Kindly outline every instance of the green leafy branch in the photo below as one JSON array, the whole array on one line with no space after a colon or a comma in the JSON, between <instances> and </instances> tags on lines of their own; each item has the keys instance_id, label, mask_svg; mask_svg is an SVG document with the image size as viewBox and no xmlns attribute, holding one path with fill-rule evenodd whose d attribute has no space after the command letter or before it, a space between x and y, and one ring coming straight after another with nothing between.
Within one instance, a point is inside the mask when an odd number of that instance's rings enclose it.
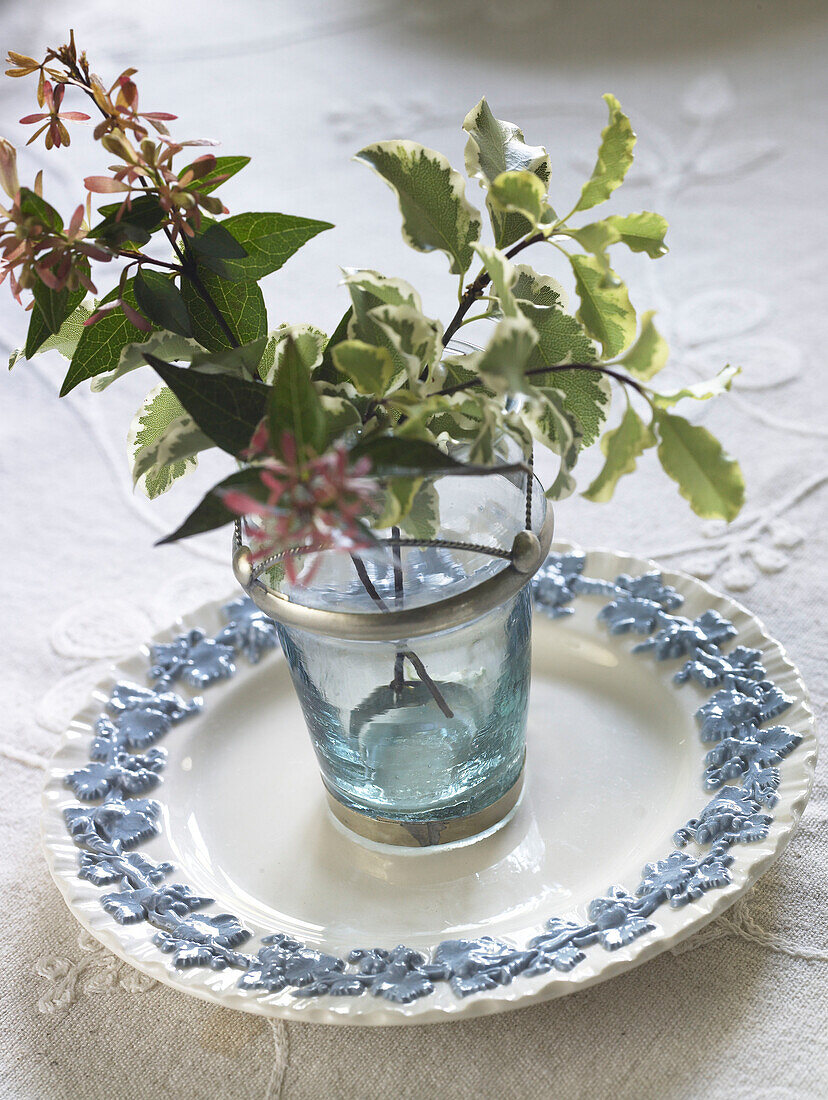
<instances>
[{"instance_id":1,"label":"green leafy branch","mask_svg":"<svg viewBox=\"0 0 828 1100\"><path fill-rule=\"evenodd\" d=\"M165 115L141 113L131 69L106 92L71 42L41 64L14 54L15 76L33 72L81 89L98 107L97 138L122 161L110 177L88 177L91 190L122 192L122 201L100 207L100 222L64 230L59 214L34 191L21 190L23 206L12 211L17 233L44 227L73 260L64 286L41 282L37 263L46 245L42 237L22 275L33 282L35 303L24 355L57 348L71 360L61 394L88 379L99 390L148 362L162 378L139 409L129 435L134 480L153 497L191 469L205 448L221 447L244 466L209 493L171 539L230 522L226 493L261 494L261 464L275 461L309 483L331 455L346 454L348 470L369 466L382 498L364 517L373 528L395 528L407 537L428 538L439 524L435 478L528 467L536 441L560 455L560 472L546 493L556 500L575 490L573 471L582 450L600 441L605 465L583 494L590 500L605 501L646 450L655 449L664 469L699 515L734 518L745 495L741 472L710 433L672 411L681 399L705 400L728 389L737 371L727 367L711 381L662 392L652 382L667 362L668 348L649 311L638 316L610 255L618 247L656 259L666 253L667 222L649 210L571 223L615 194L633 162L635 133L615 96L604 96L608 112L592 173L564 218L549 203L553 161L544 146L529 144L517 125L497 119L483 98L466 117L465 173L482 188L493 244L482 243L484 216L468 199L465 179L442 154L411 141L378 141L357 153L397 195L404 241L417 251L442 253L459 281L458 302L446 324L425 315L418 292L406 282L371 270L345 270L350 306L330 338L310 324L270 328L259 282L331 224L279 213L228 213L214 191L248 163L248 158L201 156L177 173L169 168L176 144L166 137ZM84 272L95 258L125 260L118 287L93 307L82 301ZM523 263L525 251L543 244L570 272L579 304L573 313L559 281ZM486 346L465 355L451 354L451 339L462 327L486 320L491 327ZM626 394L621 421L607 430L613 382ZM146 253L145 246L163 235L172 253L166 260ZM147 139L147 119L162 136L157 142ZM509 464L515 443L524 460ZM650 410L643 420L633 400ZM254 454L252 438L267 449Z\"/></svg>"}]
</instances>

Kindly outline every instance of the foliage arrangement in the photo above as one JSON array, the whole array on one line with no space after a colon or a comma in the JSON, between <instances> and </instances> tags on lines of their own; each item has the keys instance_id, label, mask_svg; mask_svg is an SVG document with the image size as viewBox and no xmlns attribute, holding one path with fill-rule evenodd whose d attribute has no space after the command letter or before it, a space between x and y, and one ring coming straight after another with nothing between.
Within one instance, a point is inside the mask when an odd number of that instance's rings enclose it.
<instances>
[{"instance_id":1,"label":"foliage arrangement","mask_svg":"<svg viewBox=\"0 0 828 1100\"><path fill-rule=\"evenodd\" d=\"M397 194L405 242L417 251L443 253L458 281L458 301L447 323L424 315L419 293L404 280L365 269L344 272L350 306L331 337L309 324L283 324L271 331L259 283L331 223L280 213L229 213L217 192L250 158L206 153L179 167L189 148L213 143L173 140L166 125L175 115L141 110L134 69L125 70L108 89L71 38L40 61L11 52L9 77L36 77L39 112L21 118L50 149L70 144L68 123L94 123L93 136L114 161L105 174L85 178L88 196L67 222L43 196L42 178L20 187L13 145L0 140L0 182L12 205L0 210L2 272L18 301L29 290L31 317L25 346L11 362L57 348L70 362L60 396L87 380L99 390L148 363L160 378L136 414L128 436L134 482L154 498L194 467L199 453L217 446L236 460L235 470L208 493L167 542L217 528L243 514L254 518L254 546L262 557L287 548L365 547L379 528L395 527L423 539L437 529L435 476L502 470L508 445L516 444L528 465L536 441L560 455L560 470L546 496L560 499L575 490L573 471L581 450L600 441L604 465L583 495L604 502L646 449L655 448L664 469L699 516L734 519L745 490L740 469L709 431L674 413L679 400L705 400L728 389L737 370L727 366L711 380L664 393L653 384L669 353L649 311L637 316L626 286L611 267L610 251L620 246L656 258L666 253L664 217L648 211L593 220L590 212L618 189L633 161L634 131L614 95L604 96L609 113L592 173L569 213L559 218L547 197L553 166L545 148L528 144L518 126L496 119L484 98L466 116L465 172L482 188L492 243L482 242L484 217L466 196L466 182L443 155L409 140L380 141L356 155ZM573 313L558 280L517 261L530 248L550 254L572 271L579 304ZM445 347L462 326L488 321L483 350L456 356ZM118 286L97 301L93 264L121 263ZM88 96L97 115L62 110L66 89ZM613 388L622 393L623 415L616 427L605 430ZM92 217L91 195L116 196Z\"/></svg>"}]
</instances>

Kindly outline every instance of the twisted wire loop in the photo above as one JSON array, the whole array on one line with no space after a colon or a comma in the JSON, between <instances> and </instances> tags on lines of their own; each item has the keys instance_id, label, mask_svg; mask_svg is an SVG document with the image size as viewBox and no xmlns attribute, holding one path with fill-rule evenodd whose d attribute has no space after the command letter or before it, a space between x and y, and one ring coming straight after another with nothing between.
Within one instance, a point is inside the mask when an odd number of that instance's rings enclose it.
<instances>
[{"instance_id":1,"label":"twisted wire loop","mask_svg":"<svg viewBox=\"0 0 828 1100\"><path fill-rule=\"evenodd\" d=\"M526 481L526 498L525 521L525 528L528 532L532 530L533 495L534 481L534 448L533 446L527 458L529 472Z\"/></svg>"},{"instance_id":2,"label":"twisted wire loop","mask_svg":"<svg viewBox=\"0 0 828 1100\"><path fill-rule=\"evenodd\" d=\"M488 555L501 560L511 561L513 552L497 547L460 541L442 539L386 538L376 540L382 544L388 546L412 548L429 548L448 549ZM319 548L304 546L297 546L276 552L255 566L251 575L253 580L259 579L261 575L284 558L292 556L300 556L319 552ZM234 548L242 545L240 524L237 524L234 538Z\"/></svg>"}]
</instances>

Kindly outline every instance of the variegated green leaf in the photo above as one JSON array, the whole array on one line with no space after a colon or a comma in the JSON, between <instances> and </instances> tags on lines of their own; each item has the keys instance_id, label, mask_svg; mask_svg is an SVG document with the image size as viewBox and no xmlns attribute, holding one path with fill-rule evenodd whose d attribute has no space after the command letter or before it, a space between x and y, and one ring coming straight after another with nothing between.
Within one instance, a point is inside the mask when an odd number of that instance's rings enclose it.
<instances>
[{"instance_id":1,"label":"variegated green leaf","mask_svg":"<svg viewBox=\"0 0 828 1100\"><path fill-rule=\"evenodd\" d=\"M58 332L47 337L28 358L53 350L58 351L64 358L71 360L84 330L84 323L93 314L94 306L90 299L89 303L82 302L62 323ZM8 365L10 370L20 359L26 359L25 349L21 348L13 351L9 359Z\"/></svg>"},{"instance_id":2,"label":"variegated green leaf","mask_svg":"<svg viewBox=\"0 0 828 1100\"><path fill-rule=\"evenodd\" d=\"M461 127L470 135L465 150L465 167L470 178L478 178L483 186L504 172L525 170L534 173L548 186L551 174L550 160L544 147L527 145L522 130L514 124L496 119L484 97L467 115Z\"/></svg>"},{"instance_id":3,"label":"variegated green leaf","mask_svg":"<svg viewBox=\"0 0 828 1100\"><path fill-rule=\"evenodd\" d=\"M516 269L504 252L498 249L483 245L475 245L475 250L479 255L491 280L491 286L499 302L499 307L498 313L509 317L514 317L518 315L518 309L512 289L516 276Z\"/></svg>"},{"instance_id":4,"label":"variegated green leaf","mask_svg":"<svg viewBox=\"0 0 828 1100\"><path fill-rule=\"evenodd\" d=\"M601 449L606 459L603 468L585 491L583 495L593 502L605 502L610 500L620 478L626 474L633 473L636 468L636 461L643 453L645 449L655 446L657 441L650 427L644 423L629 404L620 425L616 429L606 432L601 441Z\"/></svg>"},{"instance_id":5,"label":"variegated green leaf","mask_svg":"<svg viewBox=\"0 0 828 1100\"><path fill-rule=\"evenodd\" d=\"M546 186L536 175L527 171L502 172L490 185L489 196L496 209L504 215L511 213L521 215L532 229L544 223L551 226L555 216L546 200Z\"/></svg>"},{"instance_id":6,"label":"variegated green leaf","mask_svg":"<svg viewBox=\"0 0 828 1100\"><path fill-rule=\"evenodd\" d=\"M341 396L327 395L320 395L319 400L325 415L326 431L325 448L337 440L345 433L355 429L361 422L360 412L352 402Z\"/></svg>"},{"instance_id":7,"label":"variegated green leaf","mask_svg":"<svg viewBox=\"0 0 828 1100\"><path fill-rule=\"evenodd\" d=\"M519 311L530 321L538 336L538 343L532 354L528 365L529 369L572 363L593 363L597 357L597 346L576 318L556 306L540 306L523 299L518 299Z\"/></svg>"},{"instance_id":8,"label":"variegated green leaf","mask_svg":"<svg viewBox=\"0 0 828 1100\"><path fill-rule=\"evenodd\" d=\"M610 409L612 394L611 386L608 379L600 373L574 369L565 371L558 371L548 376L548 384L564 394L566 411L578 421L581 435L580 446L584 448L592 445L600 434ZM538 382L536 375L531 381Z\"/></svg>"},{"instance_id":9,"label":"variegated green leaf","mask_svg":"<svg viewBox=\"0 0 828 1100\"><path fill-rule=\"evenodd\" d=\"M675 391L660 393L652 392L650 396L654 405L662 409L670 408L684 398L691 398L697 400L705 400L719 395L729 390L735 377L740 373L741 368L728 365L719 372L714 378L687 386Z\"/></svg>"},{"instance_id":10,"label":"variegated green leaf","mask_svg":"<svg viewBox=\"0 0 828 1100\"><path fill-rule=\"evenodd\" d=\"M586 251L601 259L603 265L608 267L609 263L606 253L607 249L619 240L618 234L609 225L607 220L601 220L576 229L567 229L566 234L578 243Z\"/></svg>"},{"instance_id":11,"label":"variegated green leaf","mask_svg":"<svg viewBox=\"0 0 828 1100\"><path fill-rule=\"evenodd\" d=\"M463 123L463 128L470 135L465 150L465 163L468 176L478 178L482 186L486 186L504 172L529 171L541 180L546 194L551 174L551 169L548 155L543 147L526 145L522 131L515 125L495 118L484 97L469 113ZM508 212L487 198L487 203L497 246L503 249L524 237L531 229L530 223L518 213Z\"/></svg>"},{"instance_id":12,"label":"variegated green leaf","mask_svg":"<svg viewBox=\"0 0 828 1100\"><path fill-rule=\"evenodd\" d=\"M194 356L205 351L196 340L166 331L156 331L140 342L128 344L121 350L119 359L115 369L110 373L100 375L92 379L90 384L93 391L102 391L125 374L147 365L143 354L149 352L169 362L191 362Z\"/></svg>"},{"instance_id":13,"label":"variegated green leaf","mask_svg":"<svg viewBox=\"0 0 828 1100\"><path fill-rule=\"evenodd\" d=\"M309 324L282 325L269 335L258 368L259 374L263 381L272 384L282 362L288 340L292 341L295 352L309 373L321 362L327 342L327 336L323 331Z\"/></svg>"},{"instance_id":14,"label":"variegated green leaf","mask_svg":"<svg viewBox=\"0 0 828 1100\"><path fill-rule=\"evenodd\" d=\"M522 407L520 415L535 439L552 450L560 456L561 463L558 475L545 494L548 499L562 499L574 492L575 482L570 472L576 463L581 442L581 432L580 425L566 407L566 394L550 386L535 391Z\"/></svg>"},{"instance_id":15,"label":"variegated green leaf","mask_svg":"<svg viewBox=\"0 0 828 1100\"><path fill-rule=\"evenodd\" d=\"M438 361L442 351L442 327L439 322L429 319L416 309L407 305L383 305L370 310L370 318L385 336L385 345L391 352L396 366L404 366L411 384L417 384L424 367Z\"/></svg>"},{"instance_id":16,"label":"variegated green leaf","mask_svg":"<svg viewBox=\"0 0 828 1100\"><path fill-rule=\"evenodd\" d=\"M489 465L495 461L495 446L501 431L500 420L497 407L487 402L480 405L481 416L475 433L470 442L468 457L469 462Z\"/></svg>"},{"instance_id":17,"label":"variegated green leaf","mask_svg":"<svg viewBox=\"0 0 828 1100\"><path fill-rule=\"evenodd\" d=\"M398 371L390 352L385 348L372 345L359 340L346 340L332 349L333 362L339 371L352 382L358 393L379 398L385 396Z\"/></svg>"},{"instance_id":18,"label":"variegated green leaf","mask_svg":"<svg viewBox=\"0 0 828 1100\"><path fill-rule=\"evenodd\" d=\"M562 308L566 301L564 291L553 278L539 275L530 268L519 265L512 290L520 310L531 323L539 339L526 364L526 370L534 372L545 366L560 366L569 363L596 363L599 349L578 320ZM548 385L563 393L568 412L580 423L582 446L589 446L597 437L608 412L611 392L607 380L598 373L573 370L552 372L547 376L533 374L531 381L536 385Z\"/></svg>"},{"instance_id":19,"label":"variegated green leaf","mask_svg":"<svg viewBox=\"0 0 828 1100\"><path fill-rule=\"evenodd\" d=\"M614 272L605 268L597 258L591 256L571 255L570 260L575 276L576 288L581 304L577 316L589 334L602 343L604 357L611 358L617 355L627 347L636 336L636 315L628 295L627 288Z\"/></svg>"},{"instance_id":20,"label":"variegated green leaf","mask_svg":"<svg viewBox=\"0 0 828 1100\"><path fill-rule=\"evenodd\" d=\"M524 375L527 364L538 341L537 335L531 323L523 314L503 318L496 327L485 349L464 357L467 366L472 367L494 393L502 395L522 393L526 387Z\"/></svg>"},{"instance_id":21,"label":"variegated green leaf","mask_svg":"<svg viewBox=\"0 0 828 1100\"><path fill-rule=\"evenodd\" d=\"M657 258L669 251L664 241L668 226L666 219L656 213L644 212L622 216L614 215L604 220L595 222L576 229L567 229L567 235L576 240L585 250L603 258L608 247L619 242L626 244L631 251L647 253L651 258Z\"/></svg>"},{"instance_id":22,"label":"variegated green leaf","mask_svg":"<svg viewBox=\"0 0 828 1100\"><path fill-rule=\"evenodd\" d=\"M479 212L465 199L465 183L443 155L414 142L398 140L375 143L361 150L355 158L370 165L397 194L403 219L403 237L410 246L419 251L427 252L438 250L445 252L451 260L450 271L456 274L465 274L473 259L472 244L479 238L481 225Z\"/></svg>"},{"instance_id":23,"label":"variegated green leaf","mask_svg":"<svg viewBox=\"0 0 828 1100\"><path fill-rule=\"evenodd\" d=\"M413 286L401 278L389 277L370 269L344 269L344 282L351 296L354 312L352 323L358 323L372 309L379 305L408 305L418 310L423 309L420 296Z\"/></svg>"},{"instance_id":24,"label":"variegated green leaf","mask_svg":"<svg viewBox=\"0 0 828 1100\"><path fill-rule=\"evenodd\" d=\"M641 325L638 338L620 360L631 374L638 379L646 381L653 377L665 366L669 356L669 346L653 324L654 311L648 311L641 315Z\"/></svg>"},{"instance_id":25,"label":"variegated green leaf","mask_svg":"<svg viewBox=\"0 0 828 1100\"><path fill-rule=\"evenodd\" d=\"M617 99L609 93L603 96L609 111L609 122L602 132L601 141L596 162L591 177L583 187L576 211L587 210L605 201L622 182L633 161L633 150L636 138L628 118L623 112Z\"/></svg>"},{"instance_id":26,"label":"variegated green leaf","mask_svg":"<svg viewBox=\"0 0 828 1100\"><path fill-rule=\"evenodd\" d=\"M680 493L690 504L694 512L704 518L721 518L730 522L737 516L744 502L745 485L741 470L737 462L726 454L718 440L703 427L691 424L683 418L659 409L655 412L656 431L659 437L658 455L665 472L677 483Z\"/></svg>"},{"instance_id":27,"label":"variegated green leaf","mask_svg":"<svg viewBox=\"0 0 828 1100\"><path fill-rule=\"evenodd\" d=\"M515 298L527 301L539 306L556 306L563 310L567 309L567 298L564 290L560 283L551 276L539 274L527 265L515 265L516 278L511 287L512 292Z\"/></svg>"},{"instance_id":28,"label":"variegated green leaf","mask_svg":"<svg viewBox=\"0 0 828 1100\"><path fill-rule=\"evenodd\" d=\"M400 525L408 513L419 488L423 483L423 479L418 477L407 478L403 477L391 477L384 484L384 494L382 504L382 508L375 525L379 529L387 528Z\"/></svg>"},{"instance_id":29,"label":"variegated green leaf","mask_svg":"<svg viewBox=\"0 0 828 1100\"><path fill-rule=\"evenodd\" d=\"M670 251L663 241L669 226L666 220L662 215L647 211L621 216L614 215L605 220L610 231L617 234L617 239L635 252L644 252L652 258L658 258Z\"/></svg>"},{"instance_id":30,"label":"variegated green leaf","mask_svg":"<svg viewBox=\"0 0 828 1100\"><path fill-rule=\"evenodd\" d=\"M200 430L193 419L185 411L171 390L162 383L148 393L130 426L127 441L132 467L134 484L139 485L151 500L167 491L173 483L196 467L196 453L214 446L213 441Z\"/></svg>"},{"instance_id":31,"label":"variegated green leaf","mask_svg":"<svg viewBox=\"0 0 828 1100\"><path fill-rule=\"evenodd\" d=\"M433 481L425 480L417 483L417 489L414 494L407 512L403 515L399 523L403 531L408 537L424 540L435 538L440 526L439 497Z\"/></svg>"}]
</instances>

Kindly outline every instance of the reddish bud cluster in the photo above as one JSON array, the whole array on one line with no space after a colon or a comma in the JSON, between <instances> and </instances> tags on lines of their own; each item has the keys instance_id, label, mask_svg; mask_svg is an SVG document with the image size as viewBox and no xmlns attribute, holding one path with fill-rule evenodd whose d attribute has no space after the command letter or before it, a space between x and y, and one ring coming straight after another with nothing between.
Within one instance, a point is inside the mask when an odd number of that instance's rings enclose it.
<instances>
[{"instance_id":1,"label":"reddish bud cluster","mask_svg":"<svg viewBox=\"0 0 828 1100\"><path fill-rule=\"evenodd\" d=\"M131 209L135 194L153 196L166 216L161 224L173 242L178 235L192 236L200 226L203 210L212 216L229 212L220 199L209 193L226 177L216 173L216 159L211 153L200 157L181 172L173 167L173 158L186 147L216 144L205 140L174 142L165 124L177 117L169 112L141 111L134 68L125 69L107 90L100 77L91 72L85 53L78 53L72 33L68 45L48 50L42 62L10 50L8 77L38 76L37 98L41 111L22 117L23 125L38 125L28 144L44 134L48 150L71 144L66 122L90 122L88 113L61 110L67 86L77 88L93 101L101 117L94 129L94 136L119 163L109 166L110 175L92 175L84 181L89 192L124 196L115 220L120 222ZM32 202L32 194L40 195L39 181L26 198L17 178L15 149L0 138L0 184L13 201L10 209L0 208L0 281L9 275L11 288L19 302L21 289L33 289L39 281L53 290L83 286L96 293L89 276L89 259L107 261L122 253L85 239L89 231L90 203L77 209L65 231L51 206ZM146 330L148 322L122 298L100 309L90 321L96 320L112 309L121 309L137 328ZM150 126L158 136L149 138Z\"/></svg>"},{"instance_id":2,"label":"reddish bud cluster","mask_svg":"<svg viewBox=\"0 0 828 1100\"><path fill-rule=\"evenodd\" d=\"M320 456L309 453L303 458L298 457L294 436L286 431L280 441L283 460L272 457L266 425L263 421L252 438L248 454L261 481L264 499L258 499L248 492L228 490L223 493L224 503L230 510L246 517L254 561L262 561L278 552L300 549L312 552L334 549L356 550L370 545L359 519L375 514L377 504L377 485L365 476L370 471L370 463L365 457L351 464L346 446L338 444ZM293 584L297 579L296 558L288 552L284 559L287 578ZM318 560L311 565L311 575L318 564Z\"/></svg>"},{"instance_id":3,"label":"reddish bud cluster","mask_svg":"<svg viewBox=\"0 0 828 1100\"><path fill-rule=\"evenodd\" d=\"M96 290L89 276L89 259L108 261L113 258L110 252L85 240L87 229L84 207L80 204L74 212L68 226L63 228L56 213L48 204L37 202L41 197L40 176L31 192L21 191L17 175L15 149L4 139L0 139L0 184L12 200L11 208L0 207L0 284L8 275L13 295L19 302L21 290L34 288L38 281L53 290L85 288L94 294Z\"/></svg>"}]
</instances>

